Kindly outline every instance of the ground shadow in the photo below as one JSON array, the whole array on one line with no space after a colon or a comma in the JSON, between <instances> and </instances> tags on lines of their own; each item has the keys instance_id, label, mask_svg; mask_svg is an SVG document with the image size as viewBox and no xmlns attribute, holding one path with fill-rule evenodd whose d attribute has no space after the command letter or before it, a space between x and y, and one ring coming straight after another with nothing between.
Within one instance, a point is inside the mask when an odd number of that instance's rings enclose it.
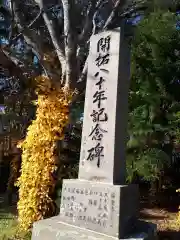
<instances>
[{"instance_id":1,"label":"ground shadow","mask_svg":"<svg viewBox=\"0 0 180 240\"><path fill-rule=\"evenodd\" d=\"M15 201L11 204L13 205L9 205L7 199L7 198L5 194L1 194L3 195L0 195L0 219L12 219L12 216L16 216L17 214L17 205Z\"/></svg>"},{"instance_id":2,"label":"ground shadow","mask_svg":"<svg viewBox=\"0 0 180 240\"><path fill-rule=\"evenodd\" d=\"M148 190L145 194L143 191L143 195L141 192L140 203L140 209L149 208L153 209L154 208L158 208L166 211L170 213L177 213L178 211L179 203L180 199L178 194L176 193L172 194L172 193L167 194L163 193L165 194L162 193L156 196L155 202L153 203L152 204L149 200Z\"/></svg>"},{"instance_id":3,"label":"ground shadow","mask_svg":"<svg viewBox=\"0 0 180 240\"><path fill-rule=\"evenodd\" d=\"M158 237L159 239L157 240L180 240L180 232L170 231L162 231L164 232L160 232L158 233Z\"/></svg>"}]
</instances>

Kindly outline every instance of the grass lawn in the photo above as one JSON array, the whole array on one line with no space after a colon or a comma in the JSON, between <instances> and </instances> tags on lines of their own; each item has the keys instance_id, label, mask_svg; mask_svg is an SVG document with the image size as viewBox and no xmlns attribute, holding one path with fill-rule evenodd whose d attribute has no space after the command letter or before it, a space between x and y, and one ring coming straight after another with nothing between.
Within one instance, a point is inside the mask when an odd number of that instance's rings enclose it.
<instances>
[{"instance_id":1,"label":"grass lawn","mask_svg":"<svg viewBox=\"0 0 180 240\"><path fill-rule=\"evenodd\" d=\"M17 234L18 227L17 226L17 225L16 206L6 207L4 203L4 197L0 197L0 240L30 240L31 238L31 234L23 234L25 233Z\"/></svg>"}]
</instances>

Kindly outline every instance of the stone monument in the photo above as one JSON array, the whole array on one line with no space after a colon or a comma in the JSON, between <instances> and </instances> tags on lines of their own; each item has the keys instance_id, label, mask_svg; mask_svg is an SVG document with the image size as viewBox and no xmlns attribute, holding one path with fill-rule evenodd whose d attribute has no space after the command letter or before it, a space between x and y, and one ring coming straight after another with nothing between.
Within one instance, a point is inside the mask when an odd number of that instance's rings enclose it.
<instances>
[{"instance_id":1,"label":"stone monument","mask_svg":"<svg viewBox=\"0 0 180 240\"><path fill-rule=\"evenodd\" d=\"M112 239L117 240L122 239L133 240L150 240L155 239L156 227L151 224L139 222L138 217L139 210L138 187L135 185L125 185L126 167L125 155L127 138L127 131L126 133L128 110L128 97L130 77L130 50L127 42L124 37L123 27L114 30L103 32L92 37L88 62L88 72L84 114L79 171L79 176L77 180L64 180L63 184L61 200L60 214L55 217L34 223L33 230L32 240L108 240Z\"/></svg>"}]
</instances>

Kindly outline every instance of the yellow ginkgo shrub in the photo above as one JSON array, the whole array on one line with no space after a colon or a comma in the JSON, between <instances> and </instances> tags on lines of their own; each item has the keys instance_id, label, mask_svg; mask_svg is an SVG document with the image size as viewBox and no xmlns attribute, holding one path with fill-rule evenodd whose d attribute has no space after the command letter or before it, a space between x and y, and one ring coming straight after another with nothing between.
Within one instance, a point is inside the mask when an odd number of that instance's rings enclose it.
<instances>
[{"instance_id":1,"label":"yellow ginkgo shrub","mask_svg":"<svg viewBox=\"0 0 180 240\"><path fill-rule=\"evenodd\" d=\"M17 183L19 187L18 217L20 229L25 231L31 228L33 222L51 216L54 210L54 205L51 196L54 190L55 182L53 175L57 168L55 153L56 147L56 141L63 139L64 129L68 123L69 110L69 106L72 100L73 92L68 89L61 88L60 86L53 85L49 79L43 76L41 76L36 79L38 83L38 87L37 91L38 97L36 104L37 104L36 118L28 128L27 135L25 139L18 147L22 149L22 158L21 175Z\"/></svg>"}]
</instances>

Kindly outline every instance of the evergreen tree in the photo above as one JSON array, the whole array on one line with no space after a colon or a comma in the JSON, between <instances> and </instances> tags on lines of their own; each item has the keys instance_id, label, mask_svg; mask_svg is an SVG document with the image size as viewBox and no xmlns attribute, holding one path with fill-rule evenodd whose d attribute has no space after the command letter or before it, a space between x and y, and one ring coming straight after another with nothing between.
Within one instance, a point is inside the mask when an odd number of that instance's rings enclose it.
<instances>
[{"instance_id":1,"label":"evergreen tree","mask_svg":"<svg viewBox=\"0 0 180 240\"><path fill-rule=\"evenodd\" d=\"M137 172L146 179L153 181L161 176L163 171L170 163L170 155L164 146L167 137L171 145L174 138L179 142L178 134L179 128L179 116L180 106L179 102L180 82L179 84L180 74L179 50L180 48L180 33L176 28L176 23L179 19L175 14L170 12L157 10L145 18L138 26L135 35L132 48L132 74L131 79L129 129L128 156L127 162L128 164L128 172L131 177Z\"/></svg>"}]
</instances>

